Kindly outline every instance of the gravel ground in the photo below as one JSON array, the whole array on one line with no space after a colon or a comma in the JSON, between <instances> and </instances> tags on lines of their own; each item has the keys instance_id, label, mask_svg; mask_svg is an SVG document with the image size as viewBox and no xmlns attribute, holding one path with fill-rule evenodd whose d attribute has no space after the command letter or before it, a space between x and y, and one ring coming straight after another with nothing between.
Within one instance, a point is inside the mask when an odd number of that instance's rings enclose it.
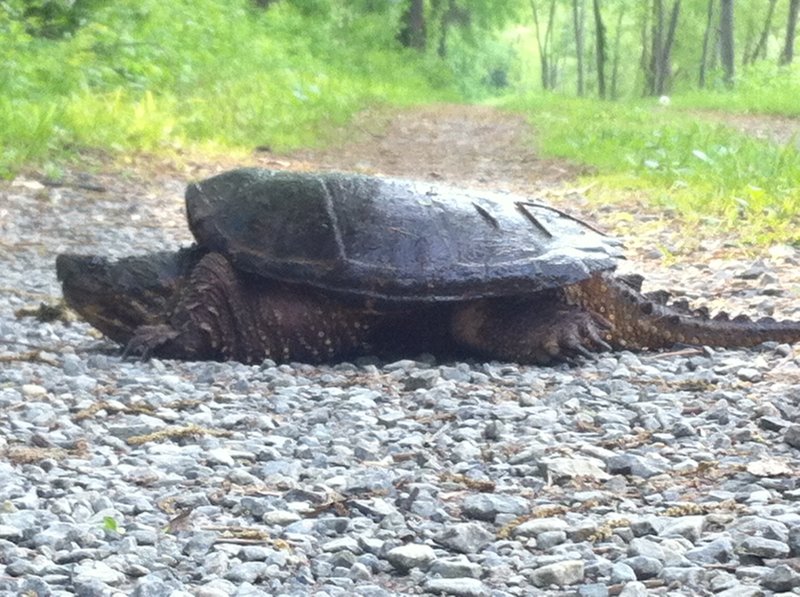
<instances>
[{"instance_id":1,"label":"gravel ground","mask_svg":"<svg viewBox=\"0 0 800 597\"><path fill-rule=\"evenodd\" d=\"M0 455L0 595L104 596L389 595L519 596L528 595L714 595L729 597L800 593L800 363L789 345L766 346L754 351L679 350L662 354L613 353L574 366L530 367L507 363L441 362L426 354L389 364L370 359L328 366L120 361L117 350L84 324L14 317L15 310L59 296L52 260L59 251L81 250L120 255L187 243L180 202L186 172L144 175L133 171L67 177L68 186L50 187L22 177L0 189ZM699 297L718 287L749 311L792 314L800 255L794 249L776 248L754 263L737 261L658 269L654 258L643 267L654 276Z\"/></svg>"}]
</instances>

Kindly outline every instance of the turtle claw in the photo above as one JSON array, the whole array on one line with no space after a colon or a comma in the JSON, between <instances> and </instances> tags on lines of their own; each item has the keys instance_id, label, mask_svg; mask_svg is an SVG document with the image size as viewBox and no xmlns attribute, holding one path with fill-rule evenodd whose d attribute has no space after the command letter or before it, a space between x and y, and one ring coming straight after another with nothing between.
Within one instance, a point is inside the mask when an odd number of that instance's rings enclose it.
<instances>
[{"instance_id":1,"label":"turtle claw","mask_svg":"<svg viewBox=\"0 0 800 597\"><path fill-rule=\"evenodd\" d=\"M139 326L131 338L126 345L122 353L121 358L125 360L136 357L140 360L145 361L149 360L157 350L178 336L178 332L171 327L165 324L160 324L156 325Z\"/></svg>"}]
</instances>

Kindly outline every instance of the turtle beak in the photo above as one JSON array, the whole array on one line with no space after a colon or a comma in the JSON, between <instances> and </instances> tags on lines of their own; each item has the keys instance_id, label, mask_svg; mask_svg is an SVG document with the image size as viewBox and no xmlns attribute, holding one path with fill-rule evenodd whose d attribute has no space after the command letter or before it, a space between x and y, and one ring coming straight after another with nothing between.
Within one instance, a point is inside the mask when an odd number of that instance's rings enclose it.
<instances>
[{"instance_id":1,"label":"turtle beak","mask_svg":"<svg viewBox=\"0 0 800 597\"><path fill-rule=\"evenodd\" d=\"M118 343L126 345L139 326L157 323L165 320L169 302L194 259L194 255L187 255L191 250L166 253L155 253L113 261L97 255L60 254L56 260L56 270L67 305L93 326Z\"/></svg>"}]
</instances>

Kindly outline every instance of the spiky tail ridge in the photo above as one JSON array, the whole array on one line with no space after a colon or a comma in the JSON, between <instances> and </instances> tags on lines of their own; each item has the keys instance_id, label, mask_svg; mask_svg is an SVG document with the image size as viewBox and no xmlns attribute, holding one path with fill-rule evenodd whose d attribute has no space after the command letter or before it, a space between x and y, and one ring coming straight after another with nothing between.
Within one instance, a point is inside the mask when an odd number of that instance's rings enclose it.
<instances>
[{"instance_id":1,"label":"spiky tail ridge","mask_svg":"<svg viewBox=\"0 0 800 597\"><path fill-rule=\"evenodd\" d=\"M606 339L614 348L637 350L667 348L676 344L704 345L728 348L753 346L769 341L784 343L800 343L800 321L777 321L768 317L753 321L744 315L731 319L725 312L710 318L703 310L691 311L679 304L667 305L642 295L633 285L608 273L601 273L565 289L567 300L599 315L611 324Z\"/></svg>"}]
</instances>

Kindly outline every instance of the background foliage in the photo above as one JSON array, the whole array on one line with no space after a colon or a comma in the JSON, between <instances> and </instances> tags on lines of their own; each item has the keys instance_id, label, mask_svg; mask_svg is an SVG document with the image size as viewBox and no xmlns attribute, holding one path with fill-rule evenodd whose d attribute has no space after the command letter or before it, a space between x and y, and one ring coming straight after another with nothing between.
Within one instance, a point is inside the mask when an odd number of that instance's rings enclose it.
<instances>
[{"instance_id":1,"label":"background foliage","mask_svg":"<svg viewBox=\"0 0 800 597\"><path fill-rule=\"evenodd\" d=\"M267 147L277 150L328 142L336 128L368 105L398 106L441 101L493 101L527 114L538 133L539 151L592 165L608 190L636 187L656 203L694 218L745 229L748 240L798 242L800 168L795 140L784 147L750 139L718 125L703 124L699 109L800 115L800 72L793 61L794 31L800 0L644 0L349 0L170 0L0 0L0 175L10 176L25 164L45 165L88 147L114 151L160 151L191 147L229 150ZM724 6L734 11L730 36L724 36Z\"/></svg>"},{"instance_id":2,"label":"background foliage","mask_svg":"<svg viewBox=\"0 0 800 597\"><path fill-rule=\"evenodd\" d=\"M369 103L406 103L457 98L456 79L446 65L401 47L395 39L397 27L387 27L387 19L398 20L399 5L381 3L382 10L371 10L368 0L348 6L332 1L278 2L266 9L242 0L223 2L212 0L118 0L114 2L51 0L0 2L0 63L0 171L7 172L35 158L72 147L91 146L118 149L154 150L194 142L211 142L224 146L281 148L318 142L332 126L343 122Z\"/></svg>"}]
</instances>

